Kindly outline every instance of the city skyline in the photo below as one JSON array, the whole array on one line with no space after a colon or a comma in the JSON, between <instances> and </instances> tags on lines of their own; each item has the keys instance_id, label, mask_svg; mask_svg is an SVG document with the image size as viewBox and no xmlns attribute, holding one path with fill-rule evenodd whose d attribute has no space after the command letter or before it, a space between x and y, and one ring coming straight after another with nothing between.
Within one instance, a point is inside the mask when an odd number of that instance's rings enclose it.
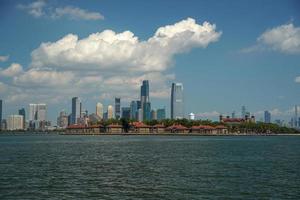
<instances>
[{"instance_id":1,"label":"city skyline","mask_svg":"<svg viewBox=\"0 0 300 200\"><path fill-rule=\"evenodd\" d=\"M75 1L15 1L0 2L0 11L3 16L0 22L3 28L0 33L0 97L3 101L3 118L18 113L19 108L28 108L28 104L35 102L47 103L49 120L55 121L59 112L64 109L70 114L69 99L76 96L80 97L85 109L93 112L97 102L102 102L105 108L109 105L114 105L114 97L121 97L123 103L129 107L131 100L138 100L141 80L150 80L151 107L155 108L166 107L167 117L170 117L170 86L172 82L182 82L185 88L185 116L195 112L196 118L217 120L219 114L230 115L234 111L239 117L243 105L259 119L264 119L264 111L268 110L272 116L272 120L281 119L288 121L294 116L294 106L300 103L299 67L300 59L298 42L300 37L299 24L299 3L295 1L275 2L269 0L258 3L247 1L215 2L190 1L187 5L182 2L172 1L146 3L149 9L140 13L139 8L141 2L131 1L117 8L112 6L116 2L110 1L93 2ZM67 13L60 15L51 12L57 8L71 6L85 12L80 17L74 13ZM129 52L125 55L120 50L120 41ZM40 7L33 7L33 2L39 2ZM173 10L168 10L171 3ZM100 44L99 39L106 41ZM75 45L77 50L71 50ZM291 39L295 43L288 43ZM66 48L61 48L60 43ZM100 48L94 49L94 45ZM174 39L175 34L178 40Z\"/></svg>"}]
</instances>

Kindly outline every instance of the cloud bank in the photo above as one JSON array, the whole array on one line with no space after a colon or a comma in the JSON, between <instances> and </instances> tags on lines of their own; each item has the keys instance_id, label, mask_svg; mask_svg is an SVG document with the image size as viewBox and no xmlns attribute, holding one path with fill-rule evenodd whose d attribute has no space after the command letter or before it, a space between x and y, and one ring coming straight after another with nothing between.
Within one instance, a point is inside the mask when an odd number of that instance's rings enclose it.
<instances>
[{"instance_id":1,"label":"cloud bank","mask_svg":"<svg viewBox=\"0 0 300 200\"><path fill-rule=\"evenodd\" d=\"M210 44L218 41L222 33L216 30L216 26L207 22L198 25L195 20L191 18L187 18L174 24L161 27L157 29L153 36L145 40L141 40L129 30L119 33L110 30L94 33L85 38L80 38L74 34L69 34L54 42L42 42L38 48L33 50L31 54L31 62L26 70L16 63L1 71L2 76L10 77L5 83L10 92L6 94L8 99L17 101L31 98L32 96L41 101L49 102L49 100L58 101L75 96L86 96L89 98L112 98L116 95L128 100L138 97L140 84L145 79L150 80L150 92L151 98L169 98L170 82L175 79L175 74L166 71L174 64L174 57L178 54L185 53L194 48L205 48ZM20 89L24 95L22 96L16 94Z\"/></svg>"}]
</instances>

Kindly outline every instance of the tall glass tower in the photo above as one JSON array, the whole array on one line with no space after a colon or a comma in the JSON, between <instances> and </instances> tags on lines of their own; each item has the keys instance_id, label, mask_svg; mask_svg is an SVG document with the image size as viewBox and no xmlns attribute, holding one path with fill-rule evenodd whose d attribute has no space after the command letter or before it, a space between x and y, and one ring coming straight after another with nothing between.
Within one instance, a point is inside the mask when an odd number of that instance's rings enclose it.
<instances>
[{"instance_id":1,"label":"tall glass tower","mask_svg":"<svg viewBox=\"0 0 300 200\"><path fill-rule=\"evenodd\" d=\"M180 119L184 118L184 108L183 91L183 84L181 83L172 83L171 96L171 119Z\"/></svg>"},{"instance_id":2,"label":"tall glass tower","mask_svg":"<svg viewBox=\"0 0 300 200\"><path fill-rule=\"evenodd\" d=\"M72 100L72 107L71 120L71 124L76 124L77 122L77 118L78 120L81 116L81 103L79 98L77 97L73 97Z\"/></svg>"},{"instance_id":3,"label":"tall glass tower","mask_svg":"<svg viewBox=\"0 0 300 200\"><path fill-rule=\"evenodd\" d=\"M141 88L141 108L142 112L143 120L150 120L151 112L151 105L149 99L149 81L147 80L143 80L143 82Z\"/></svg>"},{"instance_id":4,"label":"tall glass tower","mask_svg":"<svg viewBox=\"0 0 300 200\"><path fill-rule=\"evenodd\" d=\"M115 117L116 119L120 119L121 115L121 99L119 98L115 98Z\"/></svg>"}]
</instances>

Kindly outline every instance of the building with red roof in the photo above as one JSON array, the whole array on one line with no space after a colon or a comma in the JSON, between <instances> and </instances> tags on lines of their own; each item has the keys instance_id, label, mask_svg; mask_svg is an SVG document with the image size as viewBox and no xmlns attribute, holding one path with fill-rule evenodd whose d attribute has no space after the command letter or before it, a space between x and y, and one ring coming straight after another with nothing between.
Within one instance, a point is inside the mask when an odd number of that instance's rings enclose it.
<instances>
[{"instance_id":1,"label":"building with red roof","mask_svg":"<svg viewBox=\"0 0 300 200\"><path fill-rule=\"evenodd\" d=\"M168 127L165 129L167 132L174 133L189 133L190 130L188 130L190 129L180 124L173 124L173 125Z\"/></svg>"}]
</instances>

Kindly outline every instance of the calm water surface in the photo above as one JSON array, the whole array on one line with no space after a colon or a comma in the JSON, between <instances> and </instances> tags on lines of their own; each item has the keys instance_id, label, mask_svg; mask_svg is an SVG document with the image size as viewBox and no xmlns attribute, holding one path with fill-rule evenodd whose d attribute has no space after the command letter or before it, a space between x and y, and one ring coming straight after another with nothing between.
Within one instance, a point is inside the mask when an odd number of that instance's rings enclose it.
<instances>
[{"instance_id":1,"label":"calm water surface","mask_svg":"<svg viewBox=\"0 0 300 200\"><path fill-rule=\"evenodd\" d=\"M300 136L294 136L210 137L160 136L74 136L52 135L21 135L9 136L1 135L0 140L0 199L139 199L300 199Z\"/></svg>"}]
</instances>

